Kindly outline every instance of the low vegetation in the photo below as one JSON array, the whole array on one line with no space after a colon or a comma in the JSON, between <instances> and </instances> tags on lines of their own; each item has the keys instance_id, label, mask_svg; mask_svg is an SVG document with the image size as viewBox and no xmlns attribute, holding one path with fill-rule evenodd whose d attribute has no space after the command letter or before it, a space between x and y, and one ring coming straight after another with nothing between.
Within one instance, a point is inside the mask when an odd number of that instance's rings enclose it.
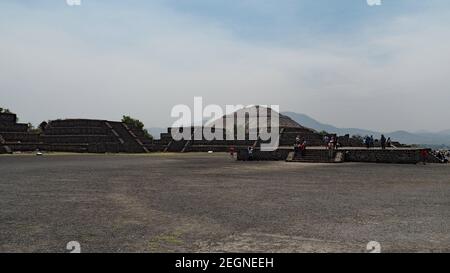
<instances>
[{"instance_id":1,"label":"low vegetation","mask_svg":"<svg viewBox=\"0 0 450 273\"><path fill-rule=\"evenodd\" d=\"M153 136L143 127L145 127L144 123L137 119L133 118L129 116L124 115L121 121L126 124L137 128L143 130L144 134L148 137L152 139L153 139Z\"/></svg>"}]
</instances>

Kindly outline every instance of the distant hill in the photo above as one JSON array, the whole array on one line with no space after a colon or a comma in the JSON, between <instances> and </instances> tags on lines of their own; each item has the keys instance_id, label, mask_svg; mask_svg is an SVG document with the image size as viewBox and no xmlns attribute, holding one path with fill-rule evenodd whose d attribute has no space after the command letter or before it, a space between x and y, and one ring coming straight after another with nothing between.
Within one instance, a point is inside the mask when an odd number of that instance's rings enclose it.
<instances>
[{"instance_id":1,"label":"distant hill","mask_svg":"<svg viewBox=\"0 0 450 273\"><path fill-rule=\"evenodd\" d=\"M449 130L445 130L438 133L441 135L443 135L450 136L450 129Z\"/></svg>"},{"instance_id":2,"label":"distant hill","mask_svg":"<svg viewBox=\"0 0 450 273\"><path fill-rule=\"evenodd\" d=\"M387 137L391 137L394 141L398 141L405 144L431 145L435 147L444 146L450 147L450 129L435 133L424 131L420 131L413 133L405 131L385 132L384 133ZM319 131L326 131L330 133L335 133L339 135L344 135L346 134L363 136L368 135L374 135L377 139L383 133L366 129L354 128L339 128L332 125L322 123L304 114L291 112L284 112L281 114L287 115L295 121L304 126Z\"/></svg>"},{"instance_id":3,"label":"distant hill","mask_svg":"<svg viewBox=\"0 0 450 273\"><path fill-rule=\"evenodd\" d=\"M301 125L318 131L325 131L331 133L335 133L339 135L343 135L347 134L354 135L359 135L363 136L368 135L377 135L381 133L365 129L353 128L339 128L332 125L322 123L312 118L305 114L290 112L283 112L283 114L288 116Z\"/></svg>"}]
</instances>

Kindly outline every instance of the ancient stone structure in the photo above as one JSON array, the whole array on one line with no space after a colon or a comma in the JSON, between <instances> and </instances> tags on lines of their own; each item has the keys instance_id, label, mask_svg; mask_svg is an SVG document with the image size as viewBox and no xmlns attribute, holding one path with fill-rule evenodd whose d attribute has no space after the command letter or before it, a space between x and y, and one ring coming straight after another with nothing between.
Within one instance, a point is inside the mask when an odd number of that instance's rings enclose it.
<instances>
[{"instance_id":1,"label":"ancient stone structure","mask_svg":"<svg viewBox=\"0 0 450 273\"><path fill-rule=\"evenodd\" d=\"M253 112L249 111L248 115L239 111L248 111L248 109L243 109L200 127L176 128L168 128L167 132L161 134L160 140L154 140L146 136L143 130L121 122L102 120L80 119L68 119L43 122L40 127L41 132L32 131L27 124L17 123L17 115L8 113L0 113L0 153L9 153L21 151L77 152L102 153L121 153L176 152L226 152L233 148L238 153L238 160L248 160L248 147L253 147L253 160L285 160L291 162L318 162L329 163L346 162L401 163L417 163L422 160L420 154L421 149L407 148L396 142L394 148L383 150L379 148L365 149L361 141L345 136L328 135L328 137L335 137L344 147L331 152L325 148L324 136L316 131L302 126L286 116L276 113L280 123L275 127L269 122L274 112L268 108L267 125L260 122L254 123L254 119L249 119ZM250 139L250 132L261 132L262 129L267 130L277 130L279 134L279 147L275 151L269 152L261 151L262 139ZM229 140L230 132L226 126L227 120L233 119L238 124L236 119L244 117L245 140L237 140L237 131L235 127L233 140ZM301 139L307 141L308 147L305 153L301 156L293 154L293 146L297 136ZM207 140L201 133L200 139L195 139L194 135L206 128L221 135L222 139ZM172 130L188 130L191 139L174 140L172 136ZM441 161L429 151L427 162L440 163Z\"/></svg>"},{"instance_id":2,"label":"ancient stone structure","mask_svg":"<svg viewBox=\"0 0 450 273\"><path fill-rule=\"evenodd\" d=\"M412 164L416 164L422 161L421 154L422 149L412 148L400 148L381 150L383 149L376 149L356 148L348 147L336 150L330 154L329 150L322 148L314 147L306 150L304 156L295 155L291 148L282 148L272 152L263 152L256 148L253 152L253 156L251 160L258 161L277 161L319 163L330 163L353 162L378 163ZM249 160L248 153L245 149L238 150L238 160L245 161ZM443 163L438 159L432 155L431 150L427 150L430 152L425 162L432 163Z\"/></svg>"},{"instance_id":3,"label":"ancient stone structure","mask_svg":"<svg viewBox=\"0 0 450 273\"><path fill-rule=\"evenodd\" d=\"M17 115L10 113L0 113L0 153L10 153L14 151L25 151L34 150L38 147L39 143L39 134L29 132L29 124L17 123Z\"/></svg>"},{"instance_id":4,"label":"ancient stone structure","mask_svg":"<svg viewBox=\"0 0 450 273\"><path fill-rule=\"evenodd\" d=\"M8 153L20 151L34 151L38 150L42 151L63 152L79 152L102 153L108 152L113 153L123 152L128 153L141 153L150 152L152 148L152 139L146 136L142 130L124 123L120 122L101 120L77 119L54 120L47 123L42 123L41 133L29 133L29 125L16 123L17 118L15 114L0 114L0 153Z\"/></svg>"},{"instance_id":5,"label":"ancient stone structure","mask_svg":"<svg viewBox=\"0 0 450 273\"><path fill-rule=\"evenodd\" d=\"M49 151L70 152L79 152L102 153L108 152L113 153L123 152L130 153L140 153L149 152L148 148L151 144L152 140L145 136L144 132L138 128L132 127L124 123L120 122L101 120L77 119L67 119L63 120L57 120L51 121L44 126L41 136L43 144L42 148Z\"/></svg>"},{"instance_id":6,"label":"ancient stone structure","mask_svg":"<svg viewBox=\"0 0 450 273\"><path fill-rule=\"evenodd\" d=\"M261 117L257 116L258 119L250 119L252 110L258 110L260 106L254 106L254 109L246 108L225 116L220 119L205 125L205 127L169 128L166 133L161 134L160 140L154 142L154 150L170 152L205 152L209 151L220 152L226 152L232 147L237 150L242 149L246 149L250 146L259 148L262 142L260 139L250 139L250 131L255 129L258 133L262 128L269 127L269 130L278 130L279 134L279 147L292 147L295 142L297 136L307 141L308 145L317 146L323 145L323 135L310 128L303 127L287 116L276 113L279 118L279 125L273 128L270 125L270 120L274 112L273 110L269 109L260 112L256 111L257 115L261 113L266 113L267 127L260 124L254 124L249 120L256 121ZM243 122L245 129L245 140L237 140L237 131L235 127L233 140L227 140L228 133L226 123L227 119L234 119L234 125L238 124L238 117L243 117ZM197 140L193 138L197 131L201 131L206 127L208 129L212 128L212 131L220 131L223 140L213 139L215 140L207 140L204 138ZM185 139L177 141L172 138L171 130L178 130L181 132L184 130L190 130L191 138L187 140ZM336 135L329 135L330 137ZM245 115L248 112L249 114Z\"/></svg>"}]
</instances>

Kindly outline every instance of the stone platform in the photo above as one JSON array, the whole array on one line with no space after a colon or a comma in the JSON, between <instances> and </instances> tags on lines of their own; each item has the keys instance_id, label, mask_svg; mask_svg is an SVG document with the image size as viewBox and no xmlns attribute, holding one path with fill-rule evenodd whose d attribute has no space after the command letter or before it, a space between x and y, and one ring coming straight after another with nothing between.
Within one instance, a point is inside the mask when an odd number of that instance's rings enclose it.
<instances>
[{"instance_id":1,"label":"stone platform","mask_svg":"<svg viewBox=\"0 0 450 273\"><path fill-rule=\"evenodd\" d=\"M126 124L122 122L102 120L80 119L72 119L56 120L48 122L43 122L40 127L41 132L32 132L28 124L18 124L16 114L0 114L0 153L25 152L40 150L40 151L59 152L94 153L145 153L150 152L153 144L152 139L146 136L143 130Z\"/></svg>"},{"instance_id":2,"label":"stone platform","mask_svg":"<svg viewBox=\"0 0 450 273\"><path fill-rule=\"evenodd\" d=\"M324 147L309 147L305 152L304 156L294 155L294 151L292 147L287 147L285 146L271 152L262 151L258 148L255 148L253 152L253 161L281 161L294 162L329 163L352 162L381 163L408 164L416 164L422 161L421 154L420 155L422 149L412 148L389 148L384 150L380 148L372 148L370 149L354 147L343 147L330 153L330 151ZM249 160L247 149L240 149L238 152L238 160L245 161ZM441 163L438 159L431 154L431 150L429 150L429 155L427 158L427 163Z\"/></svg>"}]
</instances>

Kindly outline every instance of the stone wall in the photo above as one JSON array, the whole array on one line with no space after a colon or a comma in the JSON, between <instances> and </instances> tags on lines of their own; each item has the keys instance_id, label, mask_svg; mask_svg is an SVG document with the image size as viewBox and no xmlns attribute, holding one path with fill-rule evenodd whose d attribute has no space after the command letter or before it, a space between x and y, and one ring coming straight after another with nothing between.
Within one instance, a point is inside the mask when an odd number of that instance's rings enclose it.
<instances>
[{"instance_id":1,"label":"stone wall","mask_svg":"<svg viewBox=\"0 0 450 273\"><path fill-rule=\"evenodd\" d=\"M420 153L421 149L410 149L407 148L403 149L389 149L385 150L377 149L340 149L335 151L335 155L339 153L343 155L342 161L347 162L385 163L408 164L416 164L422 161ZM257 161L274 160L272 161L285 160L288 158L288 154L294 150L285 148L284 149L280 149L270 152L264 152L254 148L253 155L253 160ZM306 156L306 159L318 159L316 160L307 160L310 162L337 162L334 160L323 160L328 156L328 151L324 149L306 149L306 155L311 155L312 157ZM237 151L238 156L238 160L248 160L248 153L247 149L241 149ZM433 156L430 154L427 159L427 163L441 163Z\"/></svg>"},{"instance_id":2,"label":"stone wall","mask_svg":"<svg viewBox=\"0 0 450 273\"><path fill-rule=\"evenodd\" d=\"M24 151L30 148L33 148L37 146L39 141L39 134L29 132L29 128L28 124L17 123L17 117L15 114L1 113L0 116L0 153L10 153L14 151Z\"/></svg>"},{"instance_id":3,"label":"stone wall","mask_svg":"<svg viewBox=\"0 0 450 273\"><path fill-rule=\"evenodd\" d=\"M378 149L354 149L350 150L345 150L345 161L350 162L357 162L380 163L386 163L409 164L415 164L421 161L420 150L418 149L388 149L384 150ZM432 161L432 158L429 158L428 161Z\"/></svg>"},{"instance_id":4,"label":"stone wall","mask_svg":"<svg viewBox=\"0 0 450 273\"><path fill-rule=\"evenodd\" d=\"M0 123L16 124L15 123L17 122L17 118L16 114L8 113L0 113Z\"/></svg>"},{"instance_id":5,"label":"stone wall","mask_svg":"<svg viewBox=\"0 0 450 273\"><path fill-rule=\"evenodd\" d=\"M79 152L102 153L108 152L113 153L123 152L130 153L139 153L148 152L145 144L151 144L151 139L146 138L143 131L137 128L131 128L121 122L101 120L77 119L68 119L64 120L58 120L50 121L45 127L42 133L41 138L43 144L42 149L48 151L69 152Z\"/></svg>"},{"instance_id":6,"label":"stone wall","mask_svg":"<svg viewBox=\"0 0 450 273\"><path fill-rule=\"evenodd\" d=\"M273 151L262 151L258 149L254 149L253 154L253 159L251 160L258 161L279 161L283 160L284 161L288 157L288 153L292 151L288 149L280 149ZM244 161L245 161L249 160L248 151L247 149L239 149L237 152L237 160Z\"/></svg>"},{"instance_id":7,"label":"stone wall","mask_svg":"<svg viewBox=\"0 0 450 273\"><path fill-rule=\"evenodd\" d=\"M232 146L236 149L245 148L245 149L249 146L260 147L261 141L250 140L248 133L246 135L246 140L226 140L226 133L222 131L223 140L208 140L204 139L200 140L192 140L188 141L184 140L178 141L173 140L171 134L171 130L177 130L177 128L168 128L167 133L162 133L159 140L155 140L154 143L155 147L163 147L162 151L179 152L202 152L206 151L227 152ZM304 127L276 127L280 134L279 144L280 146L293 147L298 135L301 139L307 141L308 145L324 145L323 140L323 136L315 131ZM197 130L202 130L202 128L189 127L187 128L182 128L181 132L184 130L189 130L192 138L192 134ZM234 139L237 139L236 134Z\"/></svg>"},{"instance_id":8,"label":"stone wall","mask_svg":"<svg viewBox=\"0 0 450 273\"><path fill-rule=\"evenodd\" d=\"M144 132L137 128L131 128L121 122L101 120L76 119L56 120L45 123L42 133L30 133L27 124L20 124L16 123L16 116L12 114L0 114L0 153L13 152L23 151L22 152L39 150L53 152L78 152L103 153L108 152L115 153L119 152L134 153L138 153L149 152L146 146L152 146L152 140L145 136Z\"/></svg>"}]
</instances>

